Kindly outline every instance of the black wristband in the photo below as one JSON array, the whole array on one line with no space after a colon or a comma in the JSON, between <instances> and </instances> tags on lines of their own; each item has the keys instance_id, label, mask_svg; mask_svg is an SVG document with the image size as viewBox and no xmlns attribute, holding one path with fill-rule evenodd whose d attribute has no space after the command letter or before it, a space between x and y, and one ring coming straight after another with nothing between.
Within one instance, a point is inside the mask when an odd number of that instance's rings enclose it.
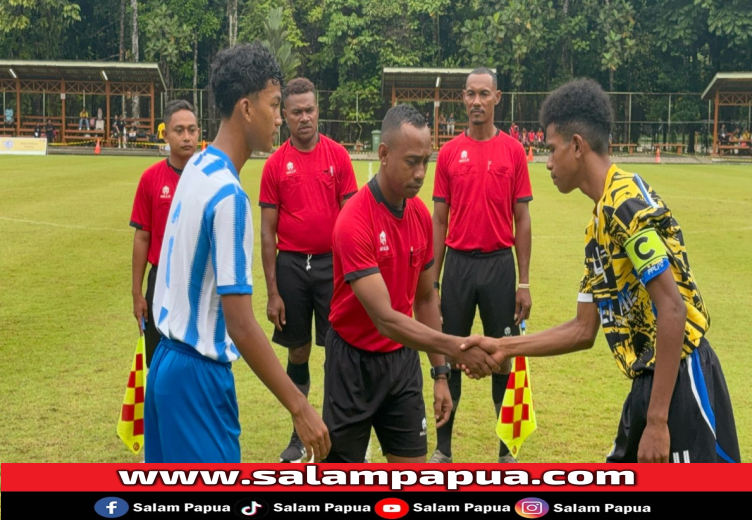
<instances>
[{"instance_id":1,"label":"black wristband","mask_svg":"<svg viewBox=\"0 0 752 520\"><path fill-rule=\"evenodd\" d=\"M440 289L440 283L438 281L434 281L433 284L433 288L436 289Z\"/></svg>"}]
</instances>

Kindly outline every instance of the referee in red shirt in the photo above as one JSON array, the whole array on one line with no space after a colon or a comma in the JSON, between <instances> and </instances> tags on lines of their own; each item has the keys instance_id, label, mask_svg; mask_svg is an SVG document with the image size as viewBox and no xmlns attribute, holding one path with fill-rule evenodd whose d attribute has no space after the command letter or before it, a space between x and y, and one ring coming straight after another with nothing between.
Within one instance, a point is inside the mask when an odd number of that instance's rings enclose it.
<instances>
[{"instance_id":1,"label":"referee in red shirt","mask_svg":"<svg viewBox=\"0 0 752 520\"><path fill-rule=\"evenodd\" d=\"M487 68L477 68L468 76L463 96L469 119L469 129L442 147L438 156L434 192L434 233L433 248L436 261L433 276L434 287L441 290L441 309L444 333L462 336L470 335L478 306L485 335L496 338L519 334L519 324L528 317L532 303L529 288L529 266L531 251L531 225L528 203L533 199L525 152L518 140L496 128L494 124L494 111L501 98L495 73ZM461 372L454 370L449 384L453 402L452 417L437 432L437 448L429 462L452 462L451 442L453 425L461 394ZM498 416L509 375L494 374L492 378L492 397ZM504 444L500 443L498 462L516 462ZM513 245L515 249L520 283L516 285ZM447 251L442 284L438 280Z\"/></svg>"},{"instance_id":2,"label":"referee in red shirt","mask_svg":"<svg viewBox=\"0 0 752 520\"><path fill-rule=\"evenodd\" d=\"M137 321L140 334L145 333L145 345L146 363L148 368L155 349L160 340L160 335L153 317L152 302L161 248L171 202L181 174L188 161L196 151L199 131L196 115L192 104L184 100L173 100L165 106L163 116L166 127L165 139L170 146L170 156L147 169L142 175L136 193L129 225L136 228L133 245L132 262L132 281L133 313ZM148 275L146 299L143 294L143 280L147 262L152 265Z\"/></svg>"},{"instance_id":3,"label":"referee in red shirt","mask_svg":"<svg viewBox=\"0 0 752 520\"><path fill-rule=\"evenodd\" d=\"M292 136L267 160L263 170L260 193L262 257L268 292L267 318L275 325L272 341L289 349L287 374L307 398L310 388L309 360L312 342L311 323L315 316L316 344L323 347L328 327L333 285L332 250L332 233L335 222L345 201L357 192L357 185L350 157L344 147L318 132L318 110L314 86L307 78L296 78L287 84L283 91L284 115ZM300 462L308 459L302 443L294 429L289 445L280 455L280 462Z\"/></svg>"},{"instance_id":4,"label":"referee in red shirt","mask_svg":"<svg viewBox=\"0 0 752 520\"><path fill-rule=\"evenodd\" d=\"M468 355L475 375L488 375L499 368L486 356L474 349L463 352L458 348L467 339L440 333L441 323L431 270L434 260L431 216L425 205L417 196L425 178L428 161L432 152L430 131L423 116L410 106L399 105L389 110L382 124L382 141L378 153L381 164L378 174L347 203L335 225L333 235L334 293L331 305L331 327L327 333L323 419L329 430L332 446L326 462L358 463L364 461L372 426L389 463L425 463L427 426L422 389L422 373L417 349L428 352L434 380L434 416L439 426L449 418L452 403L446 381L451 372L443 356Z\"/></svg>"}]
</instances>

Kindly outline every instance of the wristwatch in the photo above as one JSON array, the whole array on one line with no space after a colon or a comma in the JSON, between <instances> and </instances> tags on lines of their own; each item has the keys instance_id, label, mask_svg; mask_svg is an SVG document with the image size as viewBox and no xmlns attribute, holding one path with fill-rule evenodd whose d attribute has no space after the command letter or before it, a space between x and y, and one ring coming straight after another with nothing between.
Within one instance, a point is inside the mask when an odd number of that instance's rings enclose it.
<instances>
[{"instance_id":1,"label":"wristwatch","mask_svg":"<svg viewBox=\"0 0 752 520\"><path fill-rule=\"evenodd\" d=\"M436 281L434 281L433 284L433 288L436 289L440 289L440 282Z\"/></svg>"},{"instance_id":2,"label":"wristwatch","mask_svg":"<svg viewBox=\"0 0 752 520\"><path fill-rule=\"evenodd\" d=\"M431 378L435 380L441 375L446 375L447 382L451 377L451 366L448 362L444 365L441 365L431 368L430 371Z\"/></svg>"}]
</instances>

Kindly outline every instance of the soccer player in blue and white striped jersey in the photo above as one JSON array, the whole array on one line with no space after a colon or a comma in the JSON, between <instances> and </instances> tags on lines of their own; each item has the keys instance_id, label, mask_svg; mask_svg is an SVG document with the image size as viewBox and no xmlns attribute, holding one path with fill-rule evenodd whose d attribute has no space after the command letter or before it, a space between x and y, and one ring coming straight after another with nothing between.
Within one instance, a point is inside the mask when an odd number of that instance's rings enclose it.
<instances>
[{"instance_id":1,"label":"soccer player in blue and white striped jersey","mask_svg":"<svg viewBox=\"0 0 752 520\"><path fill-rule=\"evenodd\" d=\"M328 431L321 419L286 374L254 316L252 302L252 271L253 229L249 199L239 182L239 172L253 150L269 151L280 123L281 72L274 57L259 43L234 46L218 53L212 66L210 83L222 120L214 144L190 160L183 173L171 205L161 254L154 299L154 313L162 339L154 355L148 376L145 404L145 434L146 462L184 463L189 462L219 463L240 462L238 409L231 363L242 357L291 414L296 428L308 452L318 461L326 456L330 447Z\"/></svg>"}]
</instances>

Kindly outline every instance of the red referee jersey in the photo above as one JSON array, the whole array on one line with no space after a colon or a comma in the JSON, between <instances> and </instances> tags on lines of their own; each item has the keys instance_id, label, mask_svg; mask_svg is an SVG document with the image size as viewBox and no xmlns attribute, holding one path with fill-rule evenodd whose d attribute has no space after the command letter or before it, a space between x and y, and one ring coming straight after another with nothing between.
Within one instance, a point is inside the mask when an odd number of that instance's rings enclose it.
<instances>
[{"instance_id":1,"label":"red referee jersey","mask_svg":"<svg viewBox=\"0 0 752 520\"><path fill-rule=\"evenodd\" d=\"M170 207L182 170L178 170L169 165L169 159L157 163L146 170L142 175L136 193L129 225L151 233L147 261L155 266L159 264L159 258Z\"/></svg>"},{"instance_id":2,"label":"red referee jersey","mask_svg":"<svg viewBox=\"0 0 752 520\"><path fill-rule=\"evenodd\" d=\"M514 243L513 219L515 202L528 202L533 199L524 147L519 142L503 132L498 131L496 136L486 141L476 141L463 133L442 147L437 160L433 200L447 203L450 207L450 215L446 245L456 250L489 252L512 247Z\"/></svg>"},{"instance_id":3,"label":"red referee jersey","mask_svg":"<svg viewBox=\"0 0 752 520\"><path fill-rule=\"evenodd\" d=\"M362 277L380 272L388 289L393 309L411 317L413 313L413 304L420 273L433 265L432 230L431 216L425 205L419 198L407 199L403 209L397 209L386 203L375 177L347 203L335 225L333 236L334 288L330 316L331 327L349 344L360 349L375 352L391 352L403 346L381 335L353 291L349 283Z\"/></svg>"},{"instance_id":4,"label":"red referee jersey","mask_svg":"<svg viewBox=\"0 0 752 520\"><path fill-rule=\"evenodd\" d=\"M344 147L331 139L319 134L319 141L311 152L299 151L288 139L267 161L263 170L259 199L260 207L278 208L277 245L279 250L309 254L329 253L332 249L332 232L340 210L340 203L358 190L350 157Z\"/></svg>"}]
</instances>

